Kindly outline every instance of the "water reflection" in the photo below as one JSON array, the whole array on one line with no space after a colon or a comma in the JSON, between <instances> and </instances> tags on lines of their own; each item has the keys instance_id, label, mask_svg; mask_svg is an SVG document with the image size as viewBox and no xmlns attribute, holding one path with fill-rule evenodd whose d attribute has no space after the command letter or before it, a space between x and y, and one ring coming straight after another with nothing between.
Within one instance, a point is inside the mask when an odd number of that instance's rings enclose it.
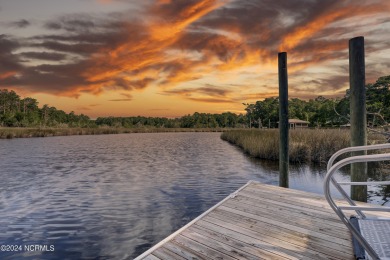
<instances>
[{"instance_id":1,"label":"water reflection","mask_svg":"<svg viewBox=\"0 0 390 260\"><path fill-rule=\"evenodd\" d=\"M251 179L269 184L278 185L278 163L256 160L245 155L237 148L221 140L218 133L162 133L160 134L141 134L90 136L77 136L28 139L1 140L0 148L2 180L0 184L0 244L16 245L44 244L55 246L55 252L0 252L0 259L131 259L179 228L200 214ZM290 183L292 188L322 193L322 181L325 173L323 167L304 165L293 165L290 169ZM336 178L349 179L348 175L342 172ZM379 195L376 202L383 203L382 194Z\"/></svg>"}]
</instances>

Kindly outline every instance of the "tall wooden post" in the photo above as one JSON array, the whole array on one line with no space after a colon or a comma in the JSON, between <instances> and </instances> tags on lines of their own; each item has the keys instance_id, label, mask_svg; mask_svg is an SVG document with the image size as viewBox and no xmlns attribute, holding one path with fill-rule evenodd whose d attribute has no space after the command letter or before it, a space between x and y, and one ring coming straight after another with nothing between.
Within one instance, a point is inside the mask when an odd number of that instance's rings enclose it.
<instances>
[{"instance_id":1,"label":"tall wooden post","mask_svg":"<svg viewBox=\"0 0 390 260\"><path fill-rule=\"evenodd\" d=\"M367 124L366 113L366 102L365 79L365 72L364 37L358 37L350 39L349 43L349 61L350 83L350 112L351 134L351 146L361 146L367 144L366 129ZM367 181L367 163L355 163L351 165L351 182L363 181ZM361 201L367 202L367 186L351 186L351 199ZM366 154L366 150L362 152L354 152L353 155L361 155Z\"/></svg>"},{"instance_id":2,"label":"tall wooden post","mask_svg":"<svg viewBox=\"0 0 390 260\"><path fill-rule=\"evenodd\" d=\"M279 186L288 188L289 184L288 174L289 158L288 149L289 151L289 137L288 114L288 88L287 65L287 52L282 52L278 54L278 63L279 85L279 132L280 136L279 141L279 170L280 174L279 179Z\"/></svg>"}]
</instances>

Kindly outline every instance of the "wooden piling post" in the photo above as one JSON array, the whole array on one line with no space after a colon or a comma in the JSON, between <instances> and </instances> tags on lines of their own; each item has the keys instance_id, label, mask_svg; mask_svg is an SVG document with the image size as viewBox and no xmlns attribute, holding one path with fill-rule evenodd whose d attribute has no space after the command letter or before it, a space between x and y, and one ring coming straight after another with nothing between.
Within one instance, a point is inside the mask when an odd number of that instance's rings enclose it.
<instances>
[{"instance_id":1,"label":"wooden piling post","mask_svg":"<svg viewBox=\"0 0 390 260\"><path fill-rule=\"evenodd\" d=\"M289 160L289 156L288 152L289 148L289 139L288 116L288 88L287 65L287 52L282 52L278 54L278 63L279 85L279 136L280 134L279 143L279 173L280 171L279 180L279 186L288 188L289 184L288 172Z\"/></svg>"},{"instance_id":2,"label":"wooden piling post","mask_svg":"<svg viewBox=\"0 0 390 260\"><path fill-rule=\"evenodd\" d=\"M367 125L366 112L366 101L365 78L365 72L364 37L358 37L350 39L349 43L349 61L350 83L350 113L351 135L351 146L361 146L367 144L366 129ZM367 181L367 163L355 163L351 165L351 182L363 181ZM367 186L351 186L351 199L366 202L367 200ZM366 150L362 152L354 152L353 155L362 155L366 154Z\"/></svg>"}]
</instances>

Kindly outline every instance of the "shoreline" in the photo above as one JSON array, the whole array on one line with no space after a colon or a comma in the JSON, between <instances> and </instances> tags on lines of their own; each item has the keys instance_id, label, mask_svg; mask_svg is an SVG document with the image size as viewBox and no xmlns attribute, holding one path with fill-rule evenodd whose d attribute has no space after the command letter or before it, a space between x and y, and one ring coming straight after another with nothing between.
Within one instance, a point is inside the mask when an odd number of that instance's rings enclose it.
<instances>
[{"instance_id":1,"label":"shoreline","mask_svg":"<svg viewBox=\"0 0 390 260\"><path fill-rule=\"evenodd\" d=\"M26 138L45 137L61 136L80 135L98 135L113 134L136 133L153 133L176 132L224 132L232 129L227 128L54 128L46 127L48 128L40 127L32 128L4 127L0 127L0 139Z\"/></svg>"}]
</instances>

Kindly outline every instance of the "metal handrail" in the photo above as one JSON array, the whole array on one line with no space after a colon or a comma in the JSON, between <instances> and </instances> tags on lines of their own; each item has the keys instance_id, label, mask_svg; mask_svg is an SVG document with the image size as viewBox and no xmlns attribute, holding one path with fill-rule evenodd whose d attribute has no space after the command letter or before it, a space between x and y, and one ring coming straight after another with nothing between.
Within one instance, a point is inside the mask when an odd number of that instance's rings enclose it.
<instances>
[{"instance_id":1,"label":"metal handrail","mask_svg":"<svg viewBox=\"0 0 390 260\"><path fill-rule=\"evenodd\" d=\"M350 186L357 185L390 185L390 181L371 181L373 182L369 181L371 182L338 182L339 185L352 185Z\"/></svg>"},{"instance_id":2,"label":"metal handrail","mask_svg":"<svg viewBox=\"0 0 390 260\"><path fill-rule=\"evenodd\" d=\"M333 165L334 160L340 155L346 152L379 149L390 148L390 144L386 144L384 145L376 145L370 146L352 147L343 149L337 152L333 155L329 161L328 166L328 171L324 183L324 191L325 197L331 207L351 232L360 244L362 245L369 255L375 259L380 259L376 252L366 240L361 236L359 231L352 225L342 210L355 210L361 217L366 218L364 214L360 211L367 210L375 207L365 207L357 206L341 187L333 177L333 174L338 170L344 166L352 163L361 162L366 162L381 161L390 160L390 153L377 154L371 155L365 155L353 156L342 160ZM351 206L343 206L339 207L335 202L331 196L330 189L330 182L336 186L340 192L339 188L343 191L342 193ZM385 208L381 208L381 211L390 211Z\"/></svg>"},{"instance_id":3,"label":"metal handrail","mask_svg":"<svg viewBox=\"0 0 390 260\"><path fill-rule=\"evenodd\" d=\"M386 143L384 144L369 145L361 146L357 146L345 148L338 151L332 155L328 162L327 167L327 172L330 172L329 171L337 157L348 152L366 151L368 150L389 149L390 149L390 143ZM340 185L345 185L348 183L344 182L337 182L332 175L331 179L332 183L335 187L348 203L352 206L356 206L356 204L348 195ZM356 210L357 214L362 218L366 218L365 214L360 210ZM350 183L350 185L366 185L368 184L362 182L361 184L354 184ZM372 185L377 184L373 182L369 184Z\"/></svg>"},{"instance_id":4,"label":"metal handrail","mask_svg":"<svg viewBox=\"0 0 390 260\"><path fill-rule=\"evenodd\" d=\"M349 152L364 151L371 150L386 149L390 149L390 143L387 143L383 144L370 145L362 146L357 146L345 148L338 151L332 155L328 162L327 166L327 170L328 172L333 165L333 164L336 158L345 153Z\"/></svg>"}]
</instances>

